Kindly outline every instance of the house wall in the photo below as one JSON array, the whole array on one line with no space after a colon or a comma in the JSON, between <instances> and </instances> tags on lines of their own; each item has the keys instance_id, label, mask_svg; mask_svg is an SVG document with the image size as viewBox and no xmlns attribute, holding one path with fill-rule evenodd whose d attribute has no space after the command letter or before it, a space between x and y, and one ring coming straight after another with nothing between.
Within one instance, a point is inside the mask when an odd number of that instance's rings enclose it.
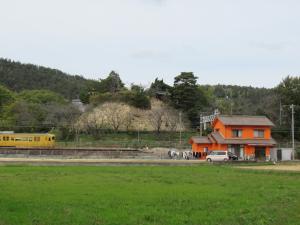
<instances>
[{"instance_id":1,"label":"house wall","mask_svg":"<svg viewBox=\"0 0 300 225\"><path fill-rule=\"evenodd\" d=\"M199 159L205 160L208 153L208 152L203 151L205 150L203 149L208 148L208 151L217 150L228 150L227 145L213 144L199 144L193 143L192 145L192 149L194 153L201 153L198 155Z\"/></svg>"},{"instance_id":2,"label":"house wall","mask_svg":"<svg viewBox=\"0 0 300 225\"><path fill-rule=\"evenodd\" d=\"M201 144L193 143L192 146L193 151L196 152L204 152L204 150L207 146L208 150L211 150L211 144Z\"/></svg>"},{"instance_id":3,"label":"house wall","mask_svg":"<svg viewBox=\"0 0 300 225\"><path fill-rule=\"evenodd\" d=\"M242 138L246 139L250 139L254 138L254 130L258 129L262 129L265 131L265 135L264 139L270 139L271 137L271 128L267 126L226 126L218 119L217 118L213 125L213 130L215 131L219 131L224 138L232 138L232 130L235 129L242 129L243 131Z\"/></svg>"},{"instance_id":4,"label":"house wall","mask_svg":"<svg viewBox=\"0 0 300 225\"><path fill-rule=\"evenodd\" d=\"M244 145L245 156L254 157L255 155L255 146L251 146L247 145L245 147ZM270 153L271 147L265 147L266 149L266 157L270 157Z\"/></svg>"},{"instance_id":5,"label":"house wall","mask_svg":"<svg viewBox=\"0 0 300 225\"><path fill-rule=\"evenodd\" d=\"M195 152L204 152L204 149L207 148L208 148L209 151L216 150L228 150L228 146L227 145L215 144L199 144L193 143L192 146L192 150Z\"/></svg>"},{"instance_id":6,"label":"house wall","mask_svg":"<svg viewBox=\"0 0 300 225\"><path fill-rule=\"evenodd\" d=\"M228 145L220 144L200 144L194 143L193 142L192 147L193 152L197 153L197 152L202 153L206 152L203 150L206 148L208 148L208 152L209 151L223 150L228 151ZM250 160L255 158L255 146L245 145L244 146L244 153L245 159L250 159ZM270 153L271 147L265 147L266 151L266 158L269 159L270 159ZM205 159L205 157L206 156L202 155L201 159Z\"/></svg>"},{"instance_id":7,"label":"house wall","mask_svg":"<svg viewBox=\"0 0 300 225\"><path fill-rule=\"evenodd\" d=\"M216 133L218 131L224 138L226 134L226 129L222 122L218 119L217 118L213 125L213 129Z\"/></svg>"},{"instance_id":8,"label":"house wall","mask_svg":"<svg viewBox=\"0 0 300 225\"><path fill-rule=\"evenodd\" d=\"M232 130L236 129L240 129L243 130L242 134L242 138L245 139L256 139L254 136L254 130L260 129L258 130L264 130L265 132L265 137L263 138L256 138L259 139L271 139L271 131L270 127L260 126L226 126L225 129L225 138L233 138L232 135Z\"/></svg>"}]
</instances>

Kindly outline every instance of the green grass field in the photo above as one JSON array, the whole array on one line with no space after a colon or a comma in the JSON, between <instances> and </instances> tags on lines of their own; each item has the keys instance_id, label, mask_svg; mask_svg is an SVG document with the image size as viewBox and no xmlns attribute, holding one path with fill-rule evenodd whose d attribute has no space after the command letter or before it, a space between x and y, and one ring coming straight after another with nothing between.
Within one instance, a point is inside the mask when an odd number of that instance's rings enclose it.
<instances>
[{"instance_id":1,"label":"green grass field","mask_svg":"<svg viewBox=\"0 0 300 225\"><path fill-rule=\"evenodd\" d=\"M232 225L239 224L243 225L266 224L276 224L280 225L299 224L300 218L300 173L257 171L250 171L237 169L230 166L203 165L203 166L162 167L138 166L85 167L75 166L56 167L46 166L0 166L0 225L17 224L55 224L59 225L66 224L74 225L79 224L89 225L96 224L134 224L159 224L163 225L172 224L225 224Z\"/></svg>"}]
</instances>

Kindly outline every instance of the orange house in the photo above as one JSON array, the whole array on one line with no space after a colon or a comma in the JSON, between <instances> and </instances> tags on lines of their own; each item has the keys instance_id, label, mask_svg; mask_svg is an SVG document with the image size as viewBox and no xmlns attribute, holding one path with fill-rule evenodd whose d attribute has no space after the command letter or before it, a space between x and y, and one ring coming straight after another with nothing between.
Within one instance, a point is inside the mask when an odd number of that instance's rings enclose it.
<instances>
[{"instance_id":1,"label":"orange house","mask_svg":"<svg viewBox=\"0 0 300 225\"><path fill-rule=\"evenodd\" d=\"M210 151L225 150L233 153L238 156L242 160L270 160L270 149L276 146L276 141L271 136L271 129L274 125L267 117L263 116L225 116L221 115L216 117L212 124L213 132L206 136L190 137L189 143L192 145L193 155L200 159L204 159Z\"/></svg>"}]
</instances>

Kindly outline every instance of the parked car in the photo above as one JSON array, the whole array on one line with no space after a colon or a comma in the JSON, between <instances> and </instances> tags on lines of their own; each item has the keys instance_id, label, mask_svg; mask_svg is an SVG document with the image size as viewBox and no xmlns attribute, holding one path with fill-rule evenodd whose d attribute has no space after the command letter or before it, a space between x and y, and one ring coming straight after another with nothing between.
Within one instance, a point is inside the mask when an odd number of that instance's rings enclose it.
<instances>
[{"instance_id":1,"label":"parked car","mask_svg":"<svg viewBox=\"0 0 300 225\"><path fill-rule=\"evenodd\" d=\"M228 153L228 151L220 151L214 150L216 151L211 151L209 155L206 156L206 160L209 162L216 161L228 161L230 159Z\"/></svg>"},{"instance_id":2,"label":"parked car","mask_svg":"<svg viewBox=\"0 0 300 225\"><path fill-rule=\"evenodd\" d=\"M229 161L230 160L235 160L233 161L238 160L238 156L232 153L233 152L228 152Z\"/></svg>"}]
</instances>

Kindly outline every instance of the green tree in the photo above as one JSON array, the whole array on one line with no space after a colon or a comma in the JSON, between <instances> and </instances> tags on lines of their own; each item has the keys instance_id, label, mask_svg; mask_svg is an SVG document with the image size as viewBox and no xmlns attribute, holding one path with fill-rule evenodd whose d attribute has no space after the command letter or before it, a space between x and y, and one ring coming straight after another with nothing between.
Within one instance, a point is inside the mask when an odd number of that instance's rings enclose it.
<instances>
[{"instance_id":1,"label":"green tree","mask_svg":"<svg viewBox=\"0 0 300 225\"><path fill-rule=\"evenodd\" d=\"M89 91L85 90L81 90L79 96L80 101L85 104L89 104L90 102L90 96L91 96Z\"/></svg>"},{"instance_id":2,"label":"green tree","mask_svg":"<svg viewBox=\"0 0 300 225\"><path fill-rule=\"evenodd\" d=\"M25 90L27 91L22 91L19 95L18 93L18 98L23 100L29 103L46 104L55 103L62 104L66 104L66 101L63 96L60 95L56 93L46 90Z\"/></svg>"},{"instance_id":3,"label":"green tree","mask_svg":"<svg viewBox=\"0 0 300 225\"><path fill-rule=\"evenodd\" d=\"M99 87L100 92L104 93L106 92L115 93L123 89L121 88L124 88L124 85L121 79L120 78L119 74L114 71L112 71L108 76L107 78L103 79L100 80Z\"/></svg>"},{"instance_id":4,"label":"green tree","mask_svg":"<svg viewBox=\"0 0 300 225\"><path fill-rule=\"evenodd\" d=\"M129 96L129 104L137 108L145 109L149 109L151 108L151 104L149 96L148 96L143 87L136 85L132 85L131 88L131 93L130 91L128 98Z\"/></svg>"},{"instance_id":5,"label":"green tree","mask_svg":"<svg viewBox=\"0 0 300 225\"><path fill-rule=\"evenodd\" d=\"M294 77L288 76L279 84L277 88L277 92L281 98L285 105L286 104L291 104L300 105L300 97L299 99L300 93L300 77Z\"/></svg>"},{"instance_id":6,"label":"green tree","mask_svg":"<svg viewBox=\"0 0 300 225\"><path fill-rule=\"evenodd\" d=\"M160 99L161 98L162 100L166 98L168 96L171 89L171 86L170 86L165 83L164 83L163 79L159 80L157 77L154 82L152 82L150 87L148 91L150 95L154 97L154 96Z\"/></svg>"},{"instance_id":7,"label":"green tree","mask_svg":"<svg viewBox=\"0 0 300 225\"><path fill-rule=\"evenodd\" d=\"M10 106L7 114L11 116L7 117L8 121L9 119L9 123L13 130L17 132L36 132L45 131L48 129L44 126L43 122L45 119L47 115L47 111L45 110L41 104L39 104L27 102L23 100L18 100L11 105Z\"/></svg>"},{"instance_id":8,"label":"green tree","mask_svg":"<svg viewBox=\"0 0 300 225\"><path fill-rule=\"evenodd\" d=\"M282 104L288 106L292 104L296 105L295 110L295 115L294 113L295 119L295 129L296 133L300 131L300 97L299 99L300 93L300 77L294 77L288 76L277 86L276 91L276 92L281 100ZM284 122L286 122L282 125L285 126L288 130L290 129L291 119L291 110L289 107L285 107L284 114L285 112ZM300 138L297 136L296 134L296 138Z\"/></svg>"},{"instance_id":9,"label":"green tree","mask_svg":"<svg viewBox=\"0 0 300 225\"><path fill-rule=\"evenodd\" d=\"M179 76L175 77L174 85L171 94L171 100L174 107L186 113L194 128L198 123L199 112L207 105L207 100L205 95L202 90L198 87L197 82L197 77L191 72L182 72Z\"/></svg>"},{"instance_id":10,"label":"green tree","mask_svg":"<svg viewBox=\"0 0 300 225\"><path fill-rule=\"evenodd\" d=\"M4 106L11 104L15 99L14 94L9 90L5 87L1 85L0 86L0 114Z\"/></svg>"}]
</instances>

